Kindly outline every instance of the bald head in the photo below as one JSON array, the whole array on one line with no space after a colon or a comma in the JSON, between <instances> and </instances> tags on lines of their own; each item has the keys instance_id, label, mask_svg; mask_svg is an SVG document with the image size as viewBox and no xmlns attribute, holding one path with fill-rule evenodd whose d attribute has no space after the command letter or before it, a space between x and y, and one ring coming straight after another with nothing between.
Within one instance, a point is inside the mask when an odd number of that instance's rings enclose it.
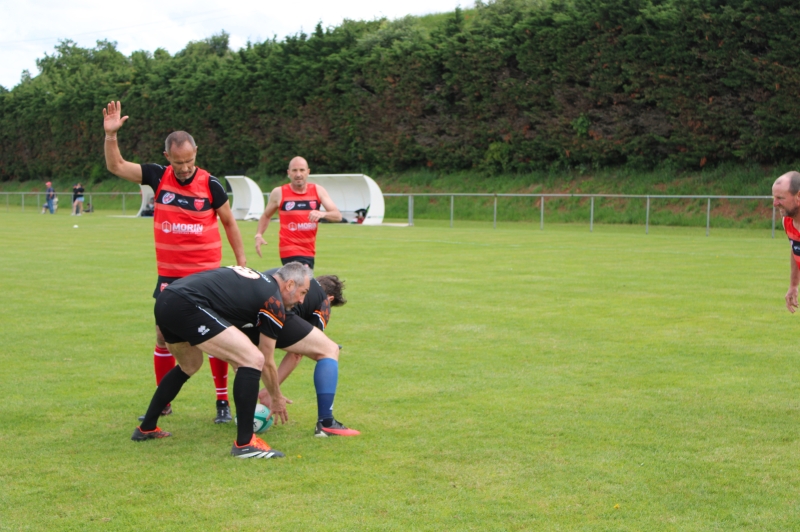
<instances>
[{"instance_id":1,"label":"bald head","mask_svg":"<svg viewBox=\"0 0 800 532\"><path fill-rule=\"evenodd\" d=\"M288 170L289 168L290 172L293 167L303 167L307 169L308 167L308 163L303 157L297 156L290 160Z\"/></svg>"},{"instance_id":2,"label":"bald head","mask_svg":"<svg viewBox=\"0 0 800 532\"><path fill-rule=\"evenodd\" d=\"M296 156L290 161L287 173L290 183L292 189L299 193L305 193L306 187L306 180L310 174L310 170L307 161L302 157Z\"/></svg>"},{"instance_id":3,"label":"bald head","mask_svg":"<svg viewBox=\"0 0 800 532\"><path fill-rule=\"evenodd\" d=\"M790 171L777 178L773 186L787 191L792 195L797 195L800 190L800 172L794 171Z\"/></svg>"},{"instance_id":4,"label":"bald head","mask_svg":"<svg viewBox=\"0 0 800 532\"><path fill-rule=\"evenodd\" d=\"M780 176L774 183L772 188L773 206L781 210L781 215L791 217L800 223L800 173L794 171L790 171Z\"/></svg>"}]
</instances>

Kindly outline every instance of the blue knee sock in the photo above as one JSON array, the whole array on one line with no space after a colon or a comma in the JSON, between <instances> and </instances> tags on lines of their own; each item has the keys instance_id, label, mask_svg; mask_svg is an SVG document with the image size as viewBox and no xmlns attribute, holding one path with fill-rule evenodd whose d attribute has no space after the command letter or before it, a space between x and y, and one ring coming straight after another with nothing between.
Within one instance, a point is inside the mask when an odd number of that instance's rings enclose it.
<instances>
[{"instance_id":1,"label":"blue knee sock","mask_svg":"<svg viewBox=\"0 0 800 532\"><path fill-rule=\"evenodd\" d=\"M317 362L314 373L314 382L317 394L318 410L318 417L320 421L333 419L333 405L338 379L338 360L327 358L323 358Z\"/></svg>"}]
</instances>

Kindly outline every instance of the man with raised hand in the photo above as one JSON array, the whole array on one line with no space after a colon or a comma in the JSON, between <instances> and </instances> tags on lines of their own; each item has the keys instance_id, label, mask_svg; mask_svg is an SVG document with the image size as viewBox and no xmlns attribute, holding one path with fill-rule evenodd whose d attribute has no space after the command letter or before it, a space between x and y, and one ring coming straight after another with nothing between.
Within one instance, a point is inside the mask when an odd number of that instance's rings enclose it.
<instances>
[{"instance_id":1,"label":"man with raised hand","mask_svg":"<svg viewBox=\"0 0 800 532\"><path fill-rule=\"evenodd\" d=\"M233 388L233 396L238 419L236 439L230 453L237 458L271 458L284 456L254 434L253 422L261 377L273 400L272 411L274 416L284 424L288 419L285 400L280 391L274 356L276 340L285 326L287 309L303 301L311 279L311 270L298 263L289 263L271 277L246 267L236 266L201 272L178 280L166 287L157 298L154 310L155 317L170 350L179 363L165 376L154 394L141 425L134 430L131 440L140 441L168 437L172 435L156 426L160 413L178 394L185 383L202 365L204 351L237 367ZM303 354L323 350L311 341L299 339L291 348Z\"/></svg>"},{"instance_id":2,"label":"man with raised hand","mask_svg":"<svg viewBox=\"0 0 800 532\"><path fill-rule=\"evenodd\" d=\"M793 314L798 308L798 286L800 286L800 173L793 170L780 176L774 183L772 187L773 206L779 209L782 216L783 227L791 243L790 278L790 285L785 297L786 308Z\"/></svg>"},{"instance_id":3,"label":"man with raised hand","mask_svg":"<svg viewBox=\"0 0 800 532\"><path fill-rule=\"evenodd\" d=\"M137 164L124 160L120 152L117 139L118 132L129 116L121 116L121 103L112 101L103 109L105 136L105 158L108 170L119 177L134 183L148 185L155 191L154 229L158 276L153 296L154 298L171 283L190 274L221 267L222 247L217 215L224 228L238 265L246 266L246 259L241 234L232 213L226 191L220 182L206 171L195 166L197 147L191 135L183 131L174 131L166 138L164 155L170 164L166 167L156 164ZM209 353L209 363L217 395L215 423L229 423L232 419L228 399L227 384L228 364ZM154 364L156 384L175 366L175 360L168 350L158 325L156 325L156 343L154 351ZM167 404L161 415L172 414L171 405Z\"/></svg>"},{"instance_id":4,"label":"man with raised hand","mask_svg":"<svg viewBox=\"0 0 800 532\"><path fill-rule=\"evenodd\" d=\"M279 253L283 265L294 261L303 263L313 270L315 259L315 245L318 222L323 219L329 222L339 222L343 217L325 189L321 186L306 182L311 170L303 157L295 157L290 161L287 173L290 183L274 188L270 194L267 205L259 220L254 247L261 258L261 246L267 244L263 237L272 216L278 211L280 224L279 239ZM319 209L324 206L325 212Z\"/></svg>"}]
</instances>

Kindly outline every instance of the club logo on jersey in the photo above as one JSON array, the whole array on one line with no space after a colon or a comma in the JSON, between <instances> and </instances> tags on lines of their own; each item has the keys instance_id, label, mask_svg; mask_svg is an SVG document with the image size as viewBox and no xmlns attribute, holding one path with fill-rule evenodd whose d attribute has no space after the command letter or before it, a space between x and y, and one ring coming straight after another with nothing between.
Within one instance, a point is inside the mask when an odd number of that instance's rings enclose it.
<instances>
[{"instance_id":1,"label":"club logo on jersey","mask_svg":"<svg viewBox=\"0 0 800 532\"><path fill-rule=\"evenodd\" d=\"M180 198L177 200L179 204L184 205L188 205L188 201L184 199Z\"/></svg>"},{"instance_id":2,"label":"club logo on jersey","mask_svg":"<svg viewBox=\"0 0 800 532\"><path fill-rule=\"evenodd\" d=\"M162 199L162 203L164 204L168 204L172 202L175 198L176 197L174 193L168 192L163 195Z\"/></svg>"},{"instance_id":3,"label":"club logo on jersey","mask_svg":"<svg viewBox=\"0 0 800 532\"><path fill-rule=\"evenodd\" d=\"M316 210L317 208L317 201L315 200L311 200L309 203L311 210Z\"/></svg>"},{"instance_id":4,"label":"club logo on jersey","mask_svg":"<svg viewBox=\"0 0 800 532\"><path fill-rule=\"evenodd\" d=\"M292 210L295 206L295 202L293 201L289 201L284 204L284 208L287 212L288 211Z\"/></svg>"},{"instance_id":5,"label":"club logo on jersey","mask_svg":"<svg viewBox=\"0 0 800 532\"><path fill-rule=\"evenodd\" d=\"M314 231L317 227L317 223L313 222L307 222L301 223L289 222L288 227L289 231Z\"/></svg>"},{"instance_id":6,"label":"club logo on jersey","mask_svg":"<svg viewBox=\"0 0 800 532\"><path fill-rule=\"evenodd\" d=\"M204 226L202 224L196 224L174 223L165 220L162 224L162 231L165 233L202 235Z\"/></svg>"},{"instance_id":7,"label":"club logo on jersey","mask_svg":"<svg viewBox=\"0 0 800 532\"><path fill-rule=\"evenodd\" d=\"M201 325L198 329L198 333L199 333L202 335L204 335L211 331L205 325Z\"/></svg>"},{"instance_id":8,"label":"club logo on jersey","mask_svg":"<svg viewBox=\"0 0 800 532\"><path fill-rule=\"evenodd\" d=\"M194 202L194 206L197 211L202 210L205 204L205 200L203 199L195 199Z\"/></svg>"}]
</instances>

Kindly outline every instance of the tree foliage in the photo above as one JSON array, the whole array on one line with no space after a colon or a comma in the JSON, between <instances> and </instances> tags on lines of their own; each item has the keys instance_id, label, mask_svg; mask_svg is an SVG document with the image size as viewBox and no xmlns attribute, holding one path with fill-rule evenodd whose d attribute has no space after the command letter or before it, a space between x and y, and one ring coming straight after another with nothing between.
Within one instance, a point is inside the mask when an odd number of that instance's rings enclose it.
<instances>
[{"instance_id":1,"label":"tree foliage","mask_svg":"<svg viewBox=\"0 0 800 532\"><path fill-rule=\"evenodd\" d=\"M446 171L474 168L520 172L557 165L606 167L670 165L686 169L726 161L775 163L800 157L799 32L795 24L800 7L786 0L553 0L549 2L499 0L429 19L346 21L339 26L253 44L232 52L225 33L191 44L173 56L163 50L122 55L110 41L87 50L67 40L38 62L39 74L0 94L0 178L4 180L64 176L100 179L105 176L100 108L118 98L131 118L119 135L124 156L135 161L160 161L163 139L176 128L192 132L200 147L200 164L219 175L244 172L281 173L292 156L302 154L318 172L389 171L423 167Z\"/></svg>"}]
</instances>

